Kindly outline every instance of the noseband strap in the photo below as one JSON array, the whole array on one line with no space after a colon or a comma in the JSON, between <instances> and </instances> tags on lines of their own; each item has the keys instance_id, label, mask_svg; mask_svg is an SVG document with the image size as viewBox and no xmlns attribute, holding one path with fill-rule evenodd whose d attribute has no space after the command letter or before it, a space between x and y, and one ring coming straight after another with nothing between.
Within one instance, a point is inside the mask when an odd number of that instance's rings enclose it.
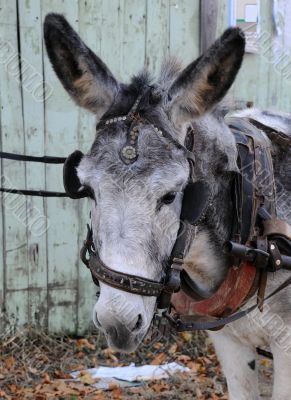
<instances>
[{"instance_id":1,"label":"noseband strap","mask_svg":"<svg viewBox=\"0 0 291 400\"><path fill-rule=\"evenodd\" d=\"M99 281L103 282L112 287L128 292L144 296L150 296L159 297L163 291L171 294L179 290L180 286L180 280L172 279L166 282L159 282L138 276L115 271L104 264L100 258L98 252L95 251L93 243L92 230L87 224L87 237L80 252L81 259L90 270L94 283L98 285ZM177 265L177 266L180 271L179 260L175 259L173 261L173 266Z\"/></svg>"}]
</instances>

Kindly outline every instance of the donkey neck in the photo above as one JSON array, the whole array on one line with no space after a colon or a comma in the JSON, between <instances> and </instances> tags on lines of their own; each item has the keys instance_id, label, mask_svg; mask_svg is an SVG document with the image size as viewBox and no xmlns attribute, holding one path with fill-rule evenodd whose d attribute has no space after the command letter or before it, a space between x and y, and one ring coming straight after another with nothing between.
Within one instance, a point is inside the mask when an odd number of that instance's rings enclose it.
<instances>
[{"instance_id":1,"label":"donkey neck","mask_svg":"<svg viewBox=\"0 0 291 400\"><path fill-rule=\"evenodd\" d=\"M197 170L198 178L206 179L212 188L213 194L212 202L208 209L205 219L197 228L197 232L190 247L189 252L185 260L185 269L192 279L206 296L210 295L214 292L224 279L226 272L230 264L228 257L222 251L222 246L224 242L230 238L232 229L234 208L232 197L232 184L234 175L232 171L236 171L236 148L234 140L230 131L219 120L216 124L210 119L207 120L212 123L209 128L217 132L221 136L210 139L207 134L205 128L205 122L193 125L195 132L194 141L194 151L197 162Z\"/></svg>"}]
</instances>

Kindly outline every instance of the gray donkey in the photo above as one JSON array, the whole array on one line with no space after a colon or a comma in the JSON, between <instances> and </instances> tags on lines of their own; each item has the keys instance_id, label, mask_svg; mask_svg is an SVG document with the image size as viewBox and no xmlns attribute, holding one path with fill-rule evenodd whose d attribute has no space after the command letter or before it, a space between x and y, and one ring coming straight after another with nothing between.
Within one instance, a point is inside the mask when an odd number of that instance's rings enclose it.
<instances>
[{"instance_id":1,"label":"gray donkey","mask_svg":"<svg viewBox=\"0 0 291 400\"><path fill-rule=\"evenodd\" d=\"M194 130L195 179L205 179L212 188L213 197L204 219L198 227L183 267L205 296L210 296L223 281L230 262L221 250L223 242L231 237L233 201L231 192L233 173L238 171L236 144L232 133L225 122L223 107L219 104L232 84L241 65L244 53L245 39L238 29L230 28L201 56L184 69L174 60L164 63L159 77L153 80L146 71L136 76L126 85L118 82L106 66L82 41L62 15L50 14L45 18L44 33L48 55L56 73L65 88L77 104L93 112L98 120L118 117L115 122L99 127L91 149L82 159L77 170L82 187L92 198L92 224L94 243L102 261L114 270L158 281L164 276L166 264L177 236L183 191L189 178L189 163L182 147L174 145L169 137L183 145L190 124ZM215 332L210 333L227 379L230 400L259 399L258 376L255 358L257 346L270 346L274 357L274 400L290 400L291 393L291 288L289 287L272 298L265 306L263 313L256 312ZM150 326L156 308L156 297L143 296L122 291L100 282L100 296L94 308L93 317L95 325L103 331L110 346L122 352L133 352L142 341ZM291 150L276 143L273 147L275 177L278 188L278 216L291 223L290 203L291 199ZM129 152L126 157L135 162L124 162L123 151L129 135L121 117L127 114L138 98L140 115L166 131L168 138L162 137L150 123L140 123L138 139L138 156ZM291 116L249 110L241 114L290 135L291 129ZM272 291L289 276L287 271L281 271L269 277L267 293Z\"/></svg>"}]
</instances>

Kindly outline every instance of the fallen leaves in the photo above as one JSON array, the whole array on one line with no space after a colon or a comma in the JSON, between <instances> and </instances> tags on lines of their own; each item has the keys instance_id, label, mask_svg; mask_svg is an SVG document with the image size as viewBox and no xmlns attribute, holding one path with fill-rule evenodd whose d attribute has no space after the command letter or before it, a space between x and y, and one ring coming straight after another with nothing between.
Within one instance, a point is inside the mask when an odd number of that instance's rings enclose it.
<instances>
[{"instance_id":1,"label":"fallen leaves","mask_svg":"<svg viewBox=\"0 0 291 400\"><path fill-rule=\"evenodd\" d=\"M123 399L140 400L145 398L162 399L200 399L223 400L226 392L225 383L218 363L211 346L205 342L204 334L189 333L162 339L140 347L136 353L126 355L117 353L107 346L103 335L88 336L81 338L59 337L32 330L25 333L17 333L11 338L5 338L5 348L0 343L0 398L4 400L49 400L54 399L77 400L81 399L92 400L119 400ZM116 366L127 365L131 363L158 365L173 361L185 365L192 371L187 374L176 374L167 380L151 381L144 382L144 386L126 388L122 388L115 382L109 383L109 391L102 391L91 386L98 381L89 374L88 369L100 365ZM80 382L73 381L69 371L82 371L79 376Z\"/></svg>"}]
</instances>

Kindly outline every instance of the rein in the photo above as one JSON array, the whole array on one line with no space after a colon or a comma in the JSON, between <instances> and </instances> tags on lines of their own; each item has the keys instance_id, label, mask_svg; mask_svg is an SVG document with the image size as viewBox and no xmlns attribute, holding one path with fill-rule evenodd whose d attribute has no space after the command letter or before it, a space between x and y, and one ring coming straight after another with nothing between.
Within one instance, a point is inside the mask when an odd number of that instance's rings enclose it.
<instances>
[{"instance_id":1,"label":"rein","mask_svg":"<svg viewBox=\"0 0 291 400\"><path fill-rule=\"evenodd\" d=\"M40 157L34 156L22 155L0 151L0 159L6 159L19 161L32 162L38 162L48 164L62 164L65 162L66 158L61 157L45 156ZM13 194L33 196L48 197L70 197L64 192L47 191L39 190L14 189L9 188L0 187L0 192L4 192Z\"/></svg>"}]
</instances>

